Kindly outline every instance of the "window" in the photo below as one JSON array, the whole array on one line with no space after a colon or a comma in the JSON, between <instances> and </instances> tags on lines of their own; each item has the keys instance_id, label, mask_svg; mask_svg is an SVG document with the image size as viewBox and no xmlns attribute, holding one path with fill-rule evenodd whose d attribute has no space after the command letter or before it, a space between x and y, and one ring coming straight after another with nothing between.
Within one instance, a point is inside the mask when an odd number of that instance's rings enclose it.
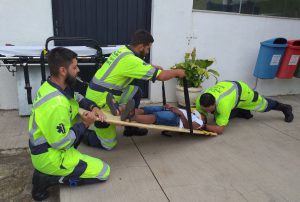
<instances>
[{"instance_id":1,"label":"window","mask_svg":"<svg viewBox=\"0 0 300 202\"><path fill-rule=\"evenodd\" d=\"M245 14L260 15L271 16L275 16L295 18L300 18L300 0L193 0L193 9L202 10L220 11L225 12L229 12Z\"/></svg>"}]
</instances>

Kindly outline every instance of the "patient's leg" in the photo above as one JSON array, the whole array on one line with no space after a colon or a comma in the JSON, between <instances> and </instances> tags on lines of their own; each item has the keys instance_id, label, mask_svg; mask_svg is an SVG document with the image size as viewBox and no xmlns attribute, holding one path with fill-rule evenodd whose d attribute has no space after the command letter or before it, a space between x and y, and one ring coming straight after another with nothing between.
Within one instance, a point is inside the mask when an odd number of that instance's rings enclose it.
<instances>
[{"instance_id":1,"label":"patient's leg","mask_svg":"<svg viewBox=\"0 0 300 202\"><path fill-rule=\"evenodd\" d=\"M144 115L145 113L143 109L141 108L136 108L135 110L135 114L138 115Z\"/></svg>"},{"instance_id":2,"label":"patient's leg","mask_svg":"<svg viewBox=\"0 0 300 202\"><path fill-rule=\"evenodd\" d=\"M161 106L146 106L142 108L138 108L135 110L135 114L140 115L148 115L152 114L156 112L165 111L165 108Z\"/></svg>"},{"instance_id":3,"label":"patient's leg","mask_svg":"<svg viewBox=\"0 0 300 202\"><path fill-rule=\"evenodd\" d=\"M171 126L178 126L180 121L180 119L178 115L170 111L155 111L157 112L153 112L153 114L137 115L133 115L135 116L131 119L134 121L139 122L137 123L150 124L162 125ZM146 114L146 111L145 112Z\"/></svg>"},{"instance_id":4,"label":"patient's leg","mask_svg":"<svg viewBox=\"0 0 300 202\"><path fill-rule=\"evenodd\" d=\"M156 121L156 116L151 114L147 115L141 115L135 114L133 118L131 119L134 121L139 122L137 123L150 124L154 124Z\"/></svg>"}]
</instances>

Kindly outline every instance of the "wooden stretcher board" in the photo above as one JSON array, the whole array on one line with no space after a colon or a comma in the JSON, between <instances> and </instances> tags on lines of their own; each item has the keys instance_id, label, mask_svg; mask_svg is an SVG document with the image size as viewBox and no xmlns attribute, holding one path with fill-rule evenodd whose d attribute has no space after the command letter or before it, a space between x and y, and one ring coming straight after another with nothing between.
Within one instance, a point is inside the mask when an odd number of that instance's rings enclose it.
<instances>
[{"instance_id":1,"label":"wooden stretcher board","mask_svg":"<svg viewBox=\"0 0 300 202\"><path fill-rule=\"evenodd\" d=\"M126 126L130 126L142 128L152 129L165 131L169 131L183 133L190 133L190 130L188 129L170 126L161 125L149 124L145 124L134 122L121 121L120 118L120 116L113 116L110 112L103 110L103 111L106 116L106 121L107 123L111 123L117 125ZM203 130L195 130L192 132L196 135L202 135L213 136L217 136L217 134L212 132L210 132ZM82 114L86 111L83 109L79 109L79 113Z\"/></svg>"}]
</instances>

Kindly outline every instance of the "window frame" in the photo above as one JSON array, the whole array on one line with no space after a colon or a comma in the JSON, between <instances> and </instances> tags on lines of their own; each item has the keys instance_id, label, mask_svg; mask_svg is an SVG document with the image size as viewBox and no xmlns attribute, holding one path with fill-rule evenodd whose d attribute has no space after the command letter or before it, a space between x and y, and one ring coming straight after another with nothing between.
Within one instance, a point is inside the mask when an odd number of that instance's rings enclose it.
<instances>
[{"instance_id":1,"label":"window frame","mask_svg":"<svg viewBox=\"0 0 300 202\"><path fill-rule=\"evenodd\" d=\"M194 6L194 0L193 1L193 5L192 12L212 13L219 14L237 15L242 16L260 17L267 18L285 19L296 20L300 20L300 16L298 17L294 17L276 16L271 15L255 14L251 14L241 13L242 5L242 0L240 0L239 11L237 12L218 11L211 10L195 9Z\"/></svg>"}]
</instances>

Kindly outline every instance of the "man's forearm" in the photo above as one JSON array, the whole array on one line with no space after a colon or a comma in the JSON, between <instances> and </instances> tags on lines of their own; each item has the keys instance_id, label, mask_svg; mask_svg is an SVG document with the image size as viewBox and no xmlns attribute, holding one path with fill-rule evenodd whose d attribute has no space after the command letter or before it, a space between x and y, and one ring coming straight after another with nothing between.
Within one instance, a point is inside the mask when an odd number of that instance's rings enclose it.
<instances>
[{"instance_id":1,"label":"man's forearm","mask_svg":"<svg viewBox=\"0 0 300 202\"><path fill-rule=\"evenodd\" d=\"M175 70L162 70L162 72L158 75L156 79L160 81L166 81L171 79L177 76L177 71Z\"/></svg>"},{"instance_id":2,"label":"man's forearm","mask_svg":"<svg viewBox=\"0 0 300 202\"><path fill-rule=\"evenodd\" d=\"M212 125L206 125L206 127L204 129L210 132L214 132L218 134L222 134L224 131L225 127L224 126Z\"/></svg>"}]
</instances>

